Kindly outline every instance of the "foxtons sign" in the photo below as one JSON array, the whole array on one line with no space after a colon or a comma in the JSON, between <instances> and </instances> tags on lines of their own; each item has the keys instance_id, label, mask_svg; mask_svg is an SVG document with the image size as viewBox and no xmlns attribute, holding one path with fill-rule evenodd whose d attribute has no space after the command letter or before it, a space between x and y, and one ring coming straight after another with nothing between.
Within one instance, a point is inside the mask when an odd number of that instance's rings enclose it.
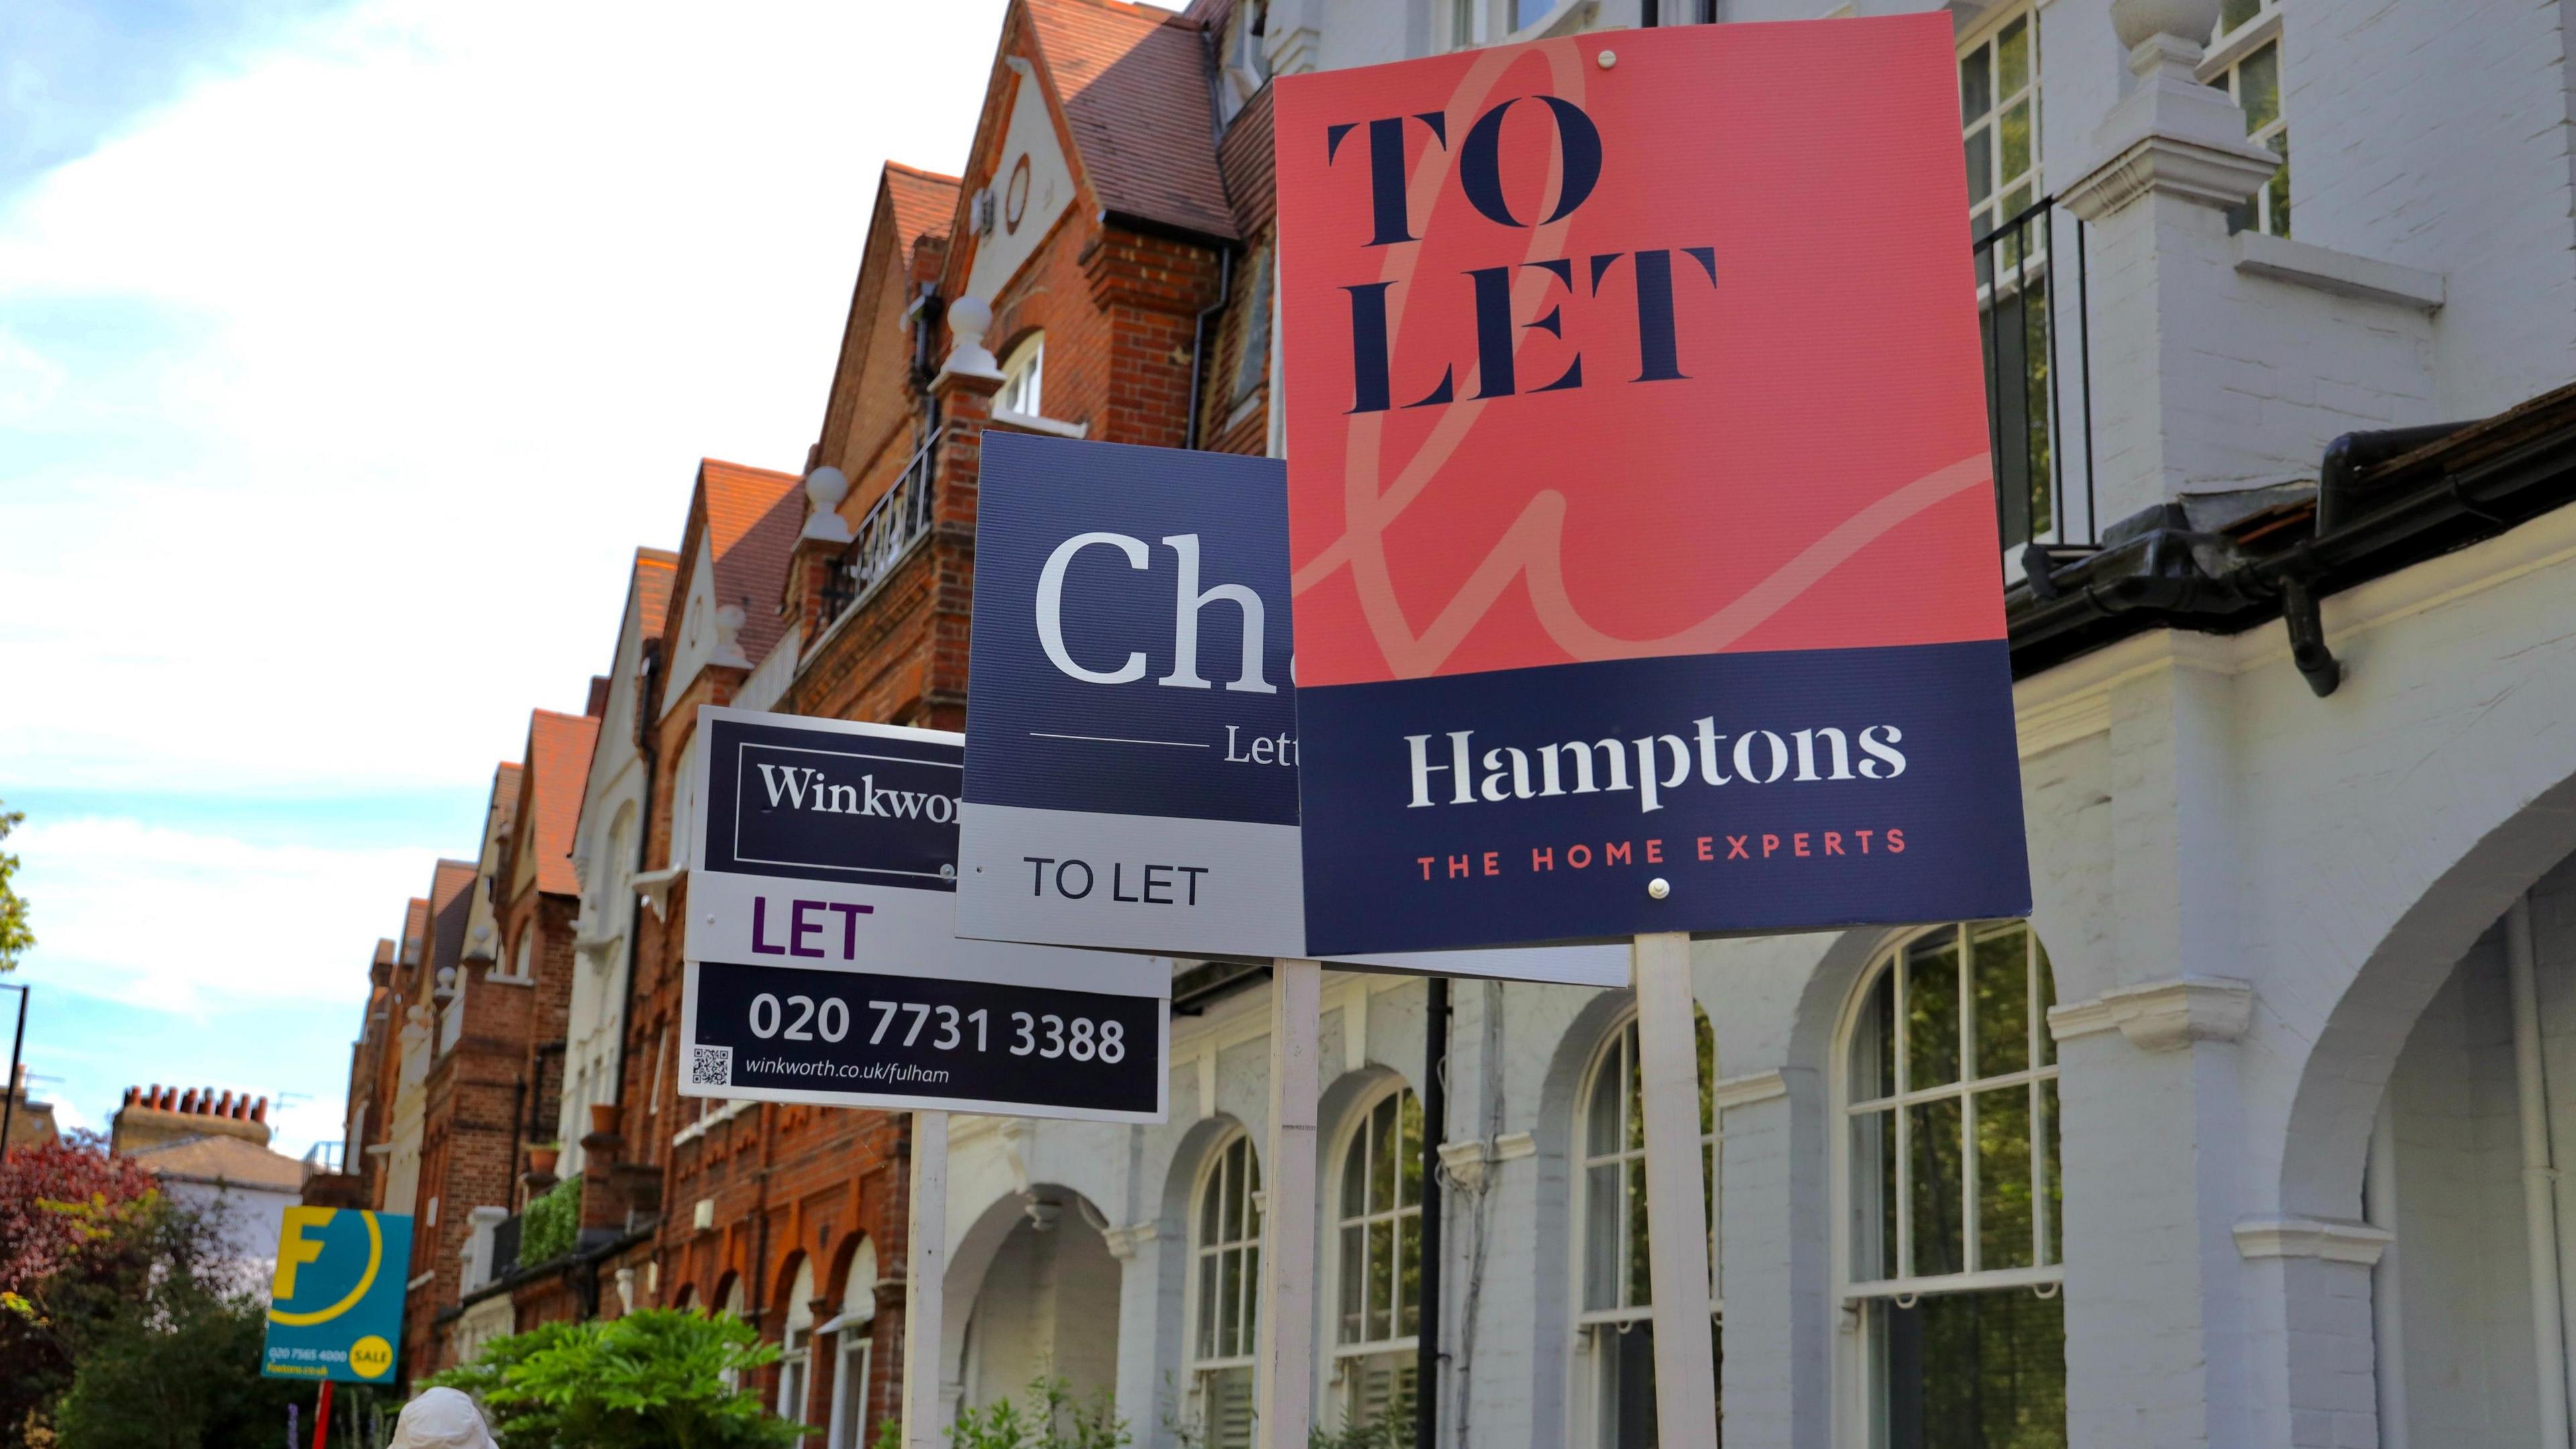
<instances>
[{"instance_id":1,"label":"foxtons sign","mask_svg":"<svg viewBox=\"0 0 2576 1449\"><path fill-rule=\"evenodd\" d=\"M996 434L984 438L956 918L961 935L1211 956L1308 957L1298 825L1299 736L1288 606L1285 476L1278 460ZM1612 949L1447 952L1433 962L1366 956L1361 965L1602 985L1624 980L1625 955Z\"/></svg>"},{"instance_id":2,"label":"foxtons sign","mask_svg":"<svg viewBox=\"0 0 2576 1449\"><path fill-rule=\"evenodd\" d=\"M958 939L953 928L963 744L955 734L705 707L699 712L687 896L682 1094L896 1108L941 1108L1129 1122L1162 1120L1170 968L1141 956Z\"/></svg>"},{"instance_id":3,"label":"foxtons sign","mask_svg":"<svg viewBox=\"0 0 2576 1449\"><path fill-rule=\"evenodd\" d=\"M1302 834L1309 939L1316 951L1397 950L1686 930L1752 932L2026 912L2028 891L1978 343L1948 19L1928 15L1815 24L1705 26L1597 34L1279 80L1276 125Z\"/></svg>"}]
</instances>

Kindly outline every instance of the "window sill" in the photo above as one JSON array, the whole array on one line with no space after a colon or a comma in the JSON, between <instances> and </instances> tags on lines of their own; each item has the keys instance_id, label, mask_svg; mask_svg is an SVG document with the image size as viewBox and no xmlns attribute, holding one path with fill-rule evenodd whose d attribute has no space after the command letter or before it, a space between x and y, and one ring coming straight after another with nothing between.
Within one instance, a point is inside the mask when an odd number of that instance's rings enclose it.
<instances>
[{"instance_id":1,"label":"window sill","mask_svg":"<svg viewBox=\"0 0 2576 1449\"><path fill-rule=\"evenodd\" d=\"M671 888L686 876L686 867L676 866L660 870L637 873L632 879L633 888L644 900L657 919L667 919L667 904Z\"/></svg>"},{"instance_id":2,"label":"window sill","mask_svg":"<svg viewBox=\"0 0 2576 1449\"><path fill-rule=\"evenodd\" d=\"M1069 422L997 408L990 415L988 426L1014 431L1076 439L1087 438L1088 424Z\"/></svg>"},{"instance_id":3,"label":"window sill","mask_svg":"<svg viewBox=\"0 0 2576 1449\"><path fill-rule=\"evenodd\" d=\"M2444 280L2441 274L2369 259L2251 230L2238 233L2231 239L2237 272L2354 299L2426 312L2438 311L2445 303Z\"/></svg>"}]
</instances>

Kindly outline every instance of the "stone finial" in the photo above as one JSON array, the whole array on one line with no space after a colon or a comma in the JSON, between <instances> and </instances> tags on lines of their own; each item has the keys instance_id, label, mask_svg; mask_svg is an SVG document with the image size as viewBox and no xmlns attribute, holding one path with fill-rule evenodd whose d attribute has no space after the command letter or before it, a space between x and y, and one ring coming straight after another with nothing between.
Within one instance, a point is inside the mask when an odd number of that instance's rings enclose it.
<instances>
[{"instance_id":1,"label":"stone finial","mask_svg":"<svg viewBox=\"0 0 2576 1449\"><path fill-rule=\"evenodd\" d=\"M2218 18L2219 0L2112 0L2112 22L2137 82L2093 134L2094 158L2062 195L2069 209L2086 221L2097 221L2153 194L2223 210L2240 204L2264 186L2281 165L2279 156L2247 139L2244 112L2223 91L2201 83L2195 72Z\"/></svg>"},{"instance_id":2,"label":"stone finial","mask_svg":"<svg viewBox=\"0 0 2576 1449\"><path fill-rule=\"evenodd\" d=\"M714 610L716 637L710 663L746 669L753 667L753 662L746 657L740 644L740 634L747 617L744 607L738 603L724 603Z\"/></svg>"},{"instance_id":3,"label":"stone finial","mask_svg":"<svg viewBox=\"0 0 2576 1449\"><path fill-rule=\"evenodd\" d=\"M800 540L829 543L848 543L852 536L848 523L837 511L850 492L850 483L841 469L827 465L815 469L807 475L804 485L809 501L809 512L800 534Z\"/></svg>"},{"instance_id":4,"label":"stone finial","mask_svg":"<svg viewBox=\"0 0 2576 1449\"><path fill-rule=\"evenodd\" d=\"M2167 35L2183 38L2198 47L2213 33L2219 16L2221 0L2112 0L2110 11L2115 33L2124 48L2133 51L2156 36Z\"/></svg>"},{"instance_id":5,"label":"stone finial","mask_svg":"<svg viewBox=\"0 0 2576 1449\"><path fill-rule=\"evenodd\" d=\"M941 369L941 375L959 374L996 379L1001 377L995 355L982 344L995 319L990 304L968 295L948 305L945 316L955 342Z\"/></svg>"}]
</instances>

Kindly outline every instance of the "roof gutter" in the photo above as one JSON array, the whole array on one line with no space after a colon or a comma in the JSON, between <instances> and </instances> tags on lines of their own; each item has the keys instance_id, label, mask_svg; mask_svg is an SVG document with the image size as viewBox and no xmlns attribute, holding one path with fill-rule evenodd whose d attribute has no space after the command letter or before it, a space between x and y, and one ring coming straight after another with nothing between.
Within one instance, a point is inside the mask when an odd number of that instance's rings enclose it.
<instances>
[{"instance_id":1,"label":"roof gutter","mask_svg":"<svg viewBox=\"0 0 2576 1449\"><path fill-rule=\"evenodd\" d=\"M2124 636L2159 626L2234 634L2280 616L2285 622L2295 663L2314 694L2324 698L2339 689L2343 668L2326 643L2320 615L2322 598L2504 532L2576 500L2576 418L2555 423L2521 440L2456 461L2433 448L2475 424L2455 424L2350 434L2336 439L2323 455L2314 536L2279 552L2247 560L2237 539L2189 530L2178 505L2165 504L2113 529L2115 541L2063 566L2041 549L2026 554L2027 579L2006 592L2015 677L2023 677Z\"/></svg>"}]
</instances>

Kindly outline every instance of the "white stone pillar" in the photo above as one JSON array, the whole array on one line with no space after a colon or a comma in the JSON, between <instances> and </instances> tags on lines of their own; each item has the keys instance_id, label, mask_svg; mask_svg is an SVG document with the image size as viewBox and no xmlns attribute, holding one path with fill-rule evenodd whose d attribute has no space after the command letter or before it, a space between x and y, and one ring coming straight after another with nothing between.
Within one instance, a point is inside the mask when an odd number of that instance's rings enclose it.
<instances>
[{"instance_id":1,"label":"white stone pillar","mask_svg":"<svg viewBox=\"0 0 2576 1449\"><path fill-rule=\"evenodd\" d=\"M2228 418L2225 373L2200 354L2242 322L2232 314L2233 276L2224 212L2255 194L2279 167L2279 157L2246 139L2243 111L2222 92L2200 83L2193 72L2217 20L2220 0L2113 0L2112 19L2134 81L2094 135L2091 160L2062 195L2067 208L2092 226L2088 254L2098 525L2179 497L2187 480L2241 476L2242 433Z\"/></svg>"},{"instance_id":2,"label":"white stone pillar","mask_svg":"<svg viewBox=\"0 0 2576 1449\"><path fill-rule=\"evenodd\" d=\"M1830 1442L1833 1362L1843 1321L1830 1298L1831 1254L1828 1162L1813 1144L1843 1151L1845 1138L1826 1121L1831 1108L1825 1079L1814 1070L1796 1069L1724 1078L1715 1091L1721 1122L1720 1282L1724 1355L1721 1388L1724 1440L1729 1449L1823 1449Z\"/></svg>"}]
</instances>

